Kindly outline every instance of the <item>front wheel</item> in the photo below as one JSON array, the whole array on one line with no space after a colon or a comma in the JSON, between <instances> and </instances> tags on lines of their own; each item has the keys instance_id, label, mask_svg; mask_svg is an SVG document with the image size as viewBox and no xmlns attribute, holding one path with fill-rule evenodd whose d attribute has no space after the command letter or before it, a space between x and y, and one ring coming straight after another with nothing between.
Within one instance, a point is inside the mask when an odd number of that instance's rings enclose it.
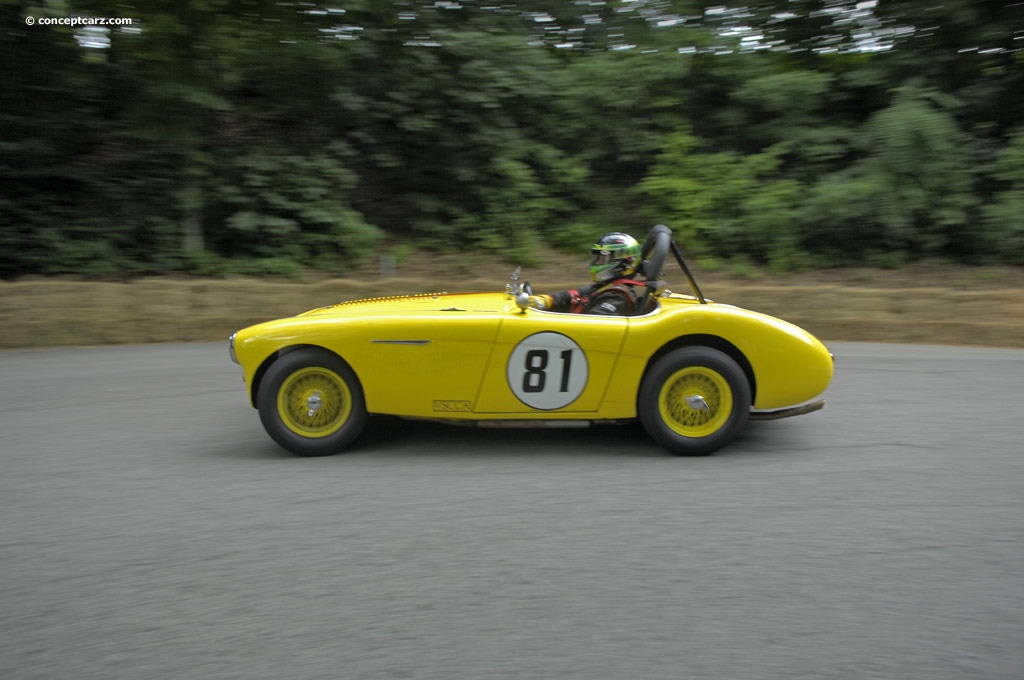
<instances>
[{"instance_id":1,"label":"front wheel","mask_svg":"<svg viewBox=\"0 0 1024 680\"><path fill-rule=\"evenodd\" d=\"M288 353L270 366L260 385L257 400L261 421L268 434L285 449L299 456L322 456L339 452L353 442L363 430L368 417L361 385L351 368L336 355L319 349L305 348Z\"/></svg>"},{"instance_id":2,"label":"front wheel","mask_svg":"<svg viewBox=\"0 0 1024 680\"><path fill-rule=\"evenodd\" d=\"M673 351L660 358L651 368L642 381L638 397L638 413L644 428L653 439L676 455L697 456L710 454L733 440L743 428L748 418L751 401L751 389L745 373L734 360L722 352L708 347L685 347Z\"/></svg>"}]
</instances>

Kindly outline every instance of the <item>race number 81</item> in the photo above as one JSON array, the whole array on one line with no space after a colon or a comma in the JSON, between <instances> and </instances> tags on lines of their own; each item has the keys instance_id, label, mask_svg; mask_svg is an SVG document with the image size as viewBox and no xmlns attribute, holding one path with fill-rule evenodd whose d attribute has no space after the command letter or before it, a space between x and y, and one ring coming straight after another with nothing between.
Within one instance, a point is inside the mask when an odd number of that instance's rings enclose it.
<instances>
[{"instance_id":1,"label":"race number 81","mask_svg":"<svg viewBox=\"0 0 1024 680\"><path fill-rule=\"evenodd\" d=\"M570 404L577 399L584 389L588 378L588 368L585 354L580 346L567 336L552 332L542 332L527 337L514 348L509 358L507 369L508 384L518 399L528 406L543 410L559 409Z\"/></svg>"}]
</instances>

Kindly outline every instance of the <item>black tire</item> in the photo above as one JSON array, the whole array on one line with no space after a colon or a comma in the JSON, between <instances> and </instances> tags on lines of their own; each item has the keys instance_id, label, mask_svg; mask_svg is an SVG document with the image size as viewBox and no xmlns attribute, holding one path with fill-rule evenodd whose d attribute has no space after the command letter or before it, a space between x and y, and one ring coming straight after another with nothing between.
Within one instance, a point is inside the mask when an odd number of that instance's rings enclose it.
<instances>
[{"instance_id":1,"label":"black tire","mask_svg":"<svg viewBox=\"0 0 1024 680\"><path fill-rule=\"evenodd\" d=\"M304 348L286 354L271 365L260 383L257 401L262 424L272 439L288 451L300 456L322 456L337 453L349 446L362 432L368 419L363 391L356 375L344 361L330 352L314 348Z\"/></svg>"},{"instance_id":2,"label":"black tire","mask_svg":"<svg viewBox=\"0 0 1024 680\"><path fill-rule=\"evenodd\" d=\"M639 418L651 438L676 455L701 456L711 454L736 438L747 422L751 403L751 387L744 372L734 360L722 352L708 347L684 347L670 352L656 361L642 380L637 403Z\"/></svg>"}]
</instances>

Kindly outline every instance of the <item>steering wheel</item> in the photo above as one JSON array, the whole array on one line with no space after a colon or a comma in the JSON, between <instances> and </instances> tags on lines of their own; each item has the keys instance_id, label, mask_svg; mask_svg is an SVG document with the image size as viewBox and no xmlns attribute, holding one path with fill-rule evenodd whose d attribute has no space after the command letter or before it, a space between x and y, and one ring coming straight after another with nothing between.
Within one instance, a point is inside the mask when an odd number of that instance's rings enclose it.
<instances>
[{"instance_id":1,"label":"steering wheel","mask_svg":"<svg viewBox=\"0 0 1024 680\"><path fill-rule=\"evenodd\" d=\"M646 238L642 248L642 271L647 282L657 281L661 276L670 247L672 238L672 232L667 226L659 224L652 228Z\"/></svg>"}]
</instances>

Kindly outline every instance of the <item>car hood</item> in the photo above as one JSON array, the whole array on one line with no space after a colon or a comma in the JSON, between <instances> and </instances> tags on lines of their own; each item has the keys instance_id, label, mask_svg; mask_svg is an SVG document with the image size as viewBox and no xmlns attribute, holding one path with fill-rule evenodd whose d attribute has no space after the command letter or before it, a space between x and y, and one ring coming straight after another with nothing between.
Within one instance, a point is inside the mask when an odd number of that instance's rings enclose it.
<instances>
[{"instance_id":1,"label":"car hood","mask_svg":"<svg viewBox=\"0 0 1024 680\"><path fill-rule=\"evenodd\" d=\"M335 316L339 317L362 316L373 314L400 314L408 312L450 311L454 310L495 311L501 310L511 303L511 298L502 293L426 293L352 300L310 310L296 316L302 317L317 316Z\"/></svg>"}]
</instances>

